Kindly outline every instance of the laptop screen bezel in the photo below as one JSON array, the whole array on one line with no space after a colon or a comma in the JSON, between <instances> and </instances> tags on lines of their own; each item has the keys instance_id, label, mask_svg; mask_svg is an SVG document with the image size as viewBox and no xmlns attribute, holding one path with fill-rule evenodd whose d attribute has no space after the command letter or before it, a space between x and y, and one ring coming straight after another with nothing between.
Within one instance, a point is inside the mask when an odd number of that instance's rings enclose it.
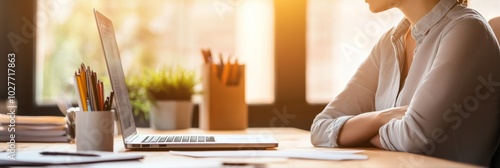
<instances>
[{"instance_id":1,"label":"laptop screen bezel","mask_svg":"<svg viewBox=\"0 0 500 168\"><path fill-rule=\"evenodd\" d=\"M111 73L116 71L120 75L124 76L123 69L121 65L121 60L120 56L113 26L112 21L102 14L95 9L94 8L94 13L102 46L105 58L109 76L111 83L112 88L114 92L114 102L116 106L115 111L120 122L124 143L125 144L125 139L132 135L136 134L136 128L134 120L132 113L132 107L129 98L128 91L119 87L126 87L125 82L126 82L124 77L116 76ZM110 27L111 34L106 35L103 29L105 26ZM115 50L117 52L110 51L110 49L105 46L109 42L112 46L111 50ZM126 119L129 119L130 126L127 127L126 123L127 123Z\"/></svg>"}]
</instances>

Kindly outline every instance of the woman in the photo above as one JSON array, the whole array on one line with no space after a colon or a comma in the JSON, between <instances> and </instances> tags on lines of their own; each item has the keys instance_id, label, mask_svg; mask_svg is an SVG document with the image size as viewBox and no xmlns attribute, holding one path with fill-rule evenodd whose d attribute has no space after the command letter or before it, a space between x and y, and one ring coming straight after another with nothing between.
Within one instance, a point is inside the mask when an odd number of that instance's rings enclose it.
<instances>
[{"instance_id":1,"label":"woman","mask_svg":"<svg viewBox=\"0 0 500 168\"><path fill-rule=\"evenodd\" d=\"M500 123L500 50L496 39L485 19L475 11L461 5L455 0L366 0L372 12L381 12L395 7L404 12L405 18L397 26L383 35L368 57L361 65L344 90L315 118L311 128L311 141L313 145L324 147L351 147L372 145L383 149L416 153L485 166L489 165L499 141Z\"/></svg>"}]
</instances>

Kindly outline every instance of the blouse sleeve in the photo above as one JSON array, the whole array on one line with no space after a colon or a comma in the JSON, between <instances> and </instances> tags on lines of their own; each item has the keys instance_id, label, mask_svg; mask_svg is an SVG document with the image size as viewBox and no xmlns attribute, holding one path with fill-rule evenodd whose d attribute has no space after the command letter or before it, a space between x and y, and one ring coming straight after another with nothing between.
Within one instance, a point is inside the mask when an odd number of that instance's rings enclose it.
<instances>
[{"instance_id":1,"label":"blouse sleeve","mask_svg":"<svg viewBox=\"0 0 500 168\"><path fill-rule=\"evenodd\" d=\"M329 103L323 111L316 116L311 127L311 142L314 146L329 147L338 147L337 141L339 130L349 118L364 112L374 111L375 107L375 94L377 89L379 77L379 64L380 52L384 46L391 45L389 39L389 32L385 34L375 46L368 57L360 66L345 88L334 100ZM391 50L393 48L387 48Z\"/></svg>"},{"instance_id":2,"label":"blouse sleeve","mask_svg":"<svg viewBox=\"0 0 500 168\"><path fill-rule=\"evenodd\" d=\"M425 146L430 145L433 140L441 141L440 137L459 127L472 119L465 120L461 123L455 122L450 115L462 115L459 117L484 117L471 112L494 110L489 102L498 100L487 100L486 95L492 95L491 89L496 89L488 84L500 86L498 82L491 81L500 81L498 70L499 53L498 44L492 36L487 26L480 19L469 17L450 22L443 31L434 60L431 67L418 87L410 103L408 110L401 120L393 119L379 129L380 140L383 147L388 150L401 151L416 153L427 153ZM486 129L489 119L482 118L483 123L470 124L475 128L469 127L465 130L470 132L479 131L479 124ZM461 136L455 132L452 136Z\"/></svg>"}]
</instances>

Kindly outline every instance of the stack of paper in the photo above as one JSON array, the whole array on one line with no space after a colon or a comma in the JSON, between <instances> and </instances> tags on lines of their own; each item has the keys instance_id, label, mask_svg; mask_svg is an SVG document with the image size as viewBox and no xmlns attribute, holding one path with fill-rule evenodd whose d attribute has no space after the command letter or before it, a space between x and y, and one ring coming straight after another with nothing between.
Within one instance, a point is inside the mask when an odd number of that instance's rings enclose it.
<instances>
[{"instance_id":1,"label":"stack of paper","mask_svg":"<svg viewBox=\"0 0 500 168\"><path fill-rule=\"evenodd\" d=\"M12 142L13 140L16 142L67 142L68 140L66 133L66 123L64 117L48 116L12 116L4 114L0 114L0 141L5 142Z\"/></svg>"}]
</instances>

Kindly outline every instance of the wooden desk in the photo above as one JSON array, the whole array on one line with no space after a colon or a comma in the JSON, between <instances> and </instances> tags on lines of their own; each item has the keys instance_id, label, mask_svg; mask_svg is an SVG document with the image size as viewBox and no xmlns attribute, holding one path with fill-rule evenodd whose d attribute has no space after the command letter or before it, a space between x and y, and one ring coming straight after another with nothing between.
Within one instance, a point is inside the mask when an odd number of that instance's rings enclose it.
<instances>
[{"instance_id":1,"label":"wooden desk","mask_svg":"<svg viewBox=\"0 0 500 168\"><path fill-rule=\"evenodd\" d=\"M250 128L244 131L205 131L198 129L194 129L170 131L156 131L149 129L139 128L137 132L144 133L188 133L197 134L201 133L220 134L271 134L279 143L277 150L347 150L358 149L367 150L361 153L369 156L369 160L355 161L324 161L296 159L289 159L285 162L272 162L267 164L267 167L474 167L476 166L446 160L408 153L394 152L371 148L370 149L364 148L336 149L338 148L315 148L310 144L309 133L310 132L294 128ZM147 156L141 162L145 163L154 162L156 163L161 162L168 164L168 160L175 160L186 159L195 161L199 158L194 158L182 156L174 155L164 151L129 151L124 149L123 143L121 137L115 137L114 148L115 152L139 153ZM60 143L17 143L17 151L34 150L67 151L76 151L76 144ZM1 143L0 148L5 150L7 147L6 143Z\"/></svg>"}]
</instances>

